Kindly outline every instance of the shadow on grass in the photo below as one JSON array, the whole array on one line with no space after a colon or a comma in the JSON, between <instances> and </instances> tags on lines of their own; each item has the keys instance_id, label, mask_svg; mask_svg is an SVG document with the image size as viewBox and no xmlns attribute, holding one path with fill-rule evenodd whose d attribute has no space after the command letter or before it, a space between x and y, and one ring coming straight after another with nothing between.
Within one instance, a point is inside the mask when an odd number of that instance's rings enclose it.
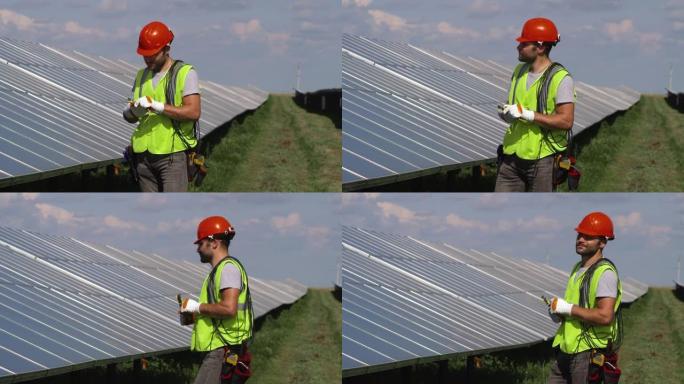
<instances>
[{"instance_id":1,"label":"shadow on grass","mask_svg":"<svg viewBox=\"0 0 684 384\"><path fill-rule=\"evenodd\" d=\"M412 384L465 383L473 384L482 383L495 383L499 384L533 382L543 382L548 374L549 363L553 358L553 350L551 346L551 340L528 347L473 357L469 370L466 356L449 359L448 364L440 370L440 366L438 362L422 364L414 367L406 367L393 370L342 379L344 384L365 384L400 383Z\"/></svg>"},{"instance_id":2,"label":"shadow on grass","mask_svg":"<svg viewBox=\"0 0 684 384\"><path fill-rule=\"evenodd\" d=\"M298 104L296 96L292 96L293 102L301 108L308 112L327 117L330 119L337 129L341 129L341 115L342 111L341 108L335 108L329 109L322 111L318 108L316 108L312 105L304 105Z\"/></svg>"}]
</instances>

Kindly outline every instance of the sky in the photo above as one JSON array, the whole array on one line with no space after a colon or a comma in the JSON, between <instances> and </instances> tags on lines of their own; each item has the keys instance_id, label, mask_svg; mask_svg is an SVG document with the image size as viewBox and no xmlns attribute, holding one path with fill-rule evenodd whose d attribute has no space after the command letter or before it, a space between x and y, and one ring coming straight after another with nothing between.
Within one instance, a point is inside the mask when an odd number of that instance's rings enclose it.
<instances>
[{"instance_id":1,"label":"sky","mask_svg":"<svg viewBox=\"0 0 684 384\"><path fill-rule=\"evenodd\" d=\"M60 194L19 194L1 193L0 198L1 226L23 229L46 234L71 237L81 240L122 249L153 253L172 260L184 260L200 264L195 244L197 224L207 216L224 215L237 231L230 247L230 253L241 260L249 274L258 278L281 280L292 278L310 287L332 287L336 280L341 238L339 229L338 212L341 198L339 194L235 193L229 194Z\"/></svg>"},{"instance_id":2,"label":"sky","mask_svg":"<svg viewBox=\"0 0 684 384\"><path fill-rule=\"evenodd\" d=\"M533 17L545 17L553 20L559 30L561 41L551 52L552 59L565 65L575 79L594 85L607 86L626 85L643 93L665 93L669 78L670 66L674 66L672 88L684 92L684 0L485 0L427 0L419 2L404 0L341 0L343 32L400 42L408 42L422 47L442 50L458 56L468 56L494 60L512 67L517 63L516 41L525 21Z\"/></svg>"},{"instance_id":3,"label":"sky","mask_svg":"<svg viewBox=\"0 0 684 384\"><path fill-rule=\"evenodd\" d=\"M358 193L343 195L340 221L342 225L414 237L420 240L444 242L461 249L473 249L548 264L569 272L580 257L575 252L576 227L585 215L593 211L602 211L611 217L615 226L615 240L608 243L603 255L615 262L621 276L629 276L650 285L671 287L676 279L678 258L684 259L684 194L639 193L625 194L425 194Z\"/></svg>"},{"instance_id":4,"label":"sky","mask_svg":"<svg viewBox=\"0 0 684 384\"><path fill-rule=\"evenodd\" d=\"M292 92L296 85L297 67L301 68L300 90L309 91L340 86L341 25L336 13L340 8L339 1L325 0L185 0L153 1L105 0L0 0L0 36L43 43L47 45L126 61L143 66L143 59L135 53L140 29L150 21L158 20L167 24L175 34L170 56L194 65L201 80L210 80L226 85L243 86L252 85L269 92Z\"/></svg>"}]
</instances>

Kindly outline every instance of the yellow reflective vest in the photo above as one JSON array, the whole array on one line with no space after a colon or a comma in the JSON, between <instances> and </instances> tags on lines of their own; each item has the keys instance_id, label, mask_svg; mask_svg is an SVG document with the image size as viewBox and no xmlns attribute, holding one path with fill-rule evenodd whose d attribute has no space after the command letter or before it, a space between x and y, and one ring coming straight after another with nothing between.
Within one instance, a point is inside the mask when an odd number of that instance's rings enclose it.
<instances>
[{"instance_id":1,"label":"yellow reflective vest","mask_svg":"<svg viewBox=\"0 0 684 384\"><path fill-rule=\"evenodd\" d=\"M519 119L510 124L504 136L503 147L504 154L511 155L515 154L519 158L527 160L535 160L543 158L555 153L564 151L567 146L567 131L544 129L537 124ZM527 90L527 82L530 66L521 62L514 70L508 96L508 104L520 104L526 109L538 112L537 96L540 89L542 76L536 79L532 85ZM562 68L553 74L549 87L544 114L552 114L555 110L555 100L558 88L564 77L570 75L566 69Z\"/></svg>"},{"instance_id":2,"label":"yellow reflective vest","mask_svg":"<svg viewBox=\"0 0 684 384\"><path fill-rule=\"evenodd\" d=\"M229 257L220 262L216 267L216 271L214 275L214 303L218 303L221 298L220 290L221 274L224 267L229 263L235 266L241 272L242 289L239 295L236 316L231 318L221 319L214 318L200 314L196 314L190 347L192 351L210 351L225 346L224 341L231 345L238 345L252 336L252 317L251 306L248 299L248 278L245 271L237 260ZM210 275L204 281L198 303L209 303L207 288Z\"/></svg>"},{"instance_id":3,"label":"yellow reflective vest","mask_svg":"<svg viewBox=\"0 0 684 384\"><path fill-rule=\"evenodd\" d=\"M131 144L134 153L141 153L148 151L153 154L167 154L179 152L188 149L176 133L170 118L162 114L157 114L151 111L139 119L139 123L131 138ZM133 95L133 101L143 96L148 96L156 101L178 106L182 104L183 93L186 77L192 66L184 63L177 75L174 100L170 102L166 100L165 94L169 76L169 72L159 81L156 87L152 86L154 74L148 70L147 77L142 79L145 69L139 70L136 76ZM194 135L194 121L182 121L180 125L180 130L191 149L197 145L197 141Z\"/></svg>"},{"instance_id":4,"label":"yellow reflective vest","mask_svg":"<svg viewBox=\"0 0 684 384\"><path fill-rule=\"evenodd\" d=\"M567 316L558 329L553 342L554 347L559 346L561 351L570 354L577 353L592 349L592 345L587 342L587 338L596 348L606 348L609 340L615 342L618 334L618 324L616 316L610 325L606 326L589 326L583 338L582 322L578 319L570 316ZM581 263L578 263L574 268L567 285L564 299L569 303L576 305L580 305L580 292L583 278L588 269L578 275L578 271ZM596 308L596 293L601 274L609 269L617 274L617 272L610 263L606 262L600 265L594 270L589 287L589 308ZM616 313L621 303L622 291L622 286L618 276L618 293L615 304L614 311Z\"/></svg>"}]
</instances>

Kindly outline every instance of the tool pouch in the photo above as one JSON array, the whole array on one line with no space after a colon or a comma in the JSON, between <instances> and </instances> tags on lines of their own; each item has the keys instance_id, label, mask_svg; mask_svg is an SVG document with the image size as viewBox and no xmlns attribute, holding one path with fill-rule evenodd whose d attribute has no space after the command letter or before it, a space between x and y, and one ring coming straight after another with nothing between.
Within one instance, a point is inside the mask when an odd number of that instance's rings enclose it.
<instances>
[{"instance_id":1,"label":"tool pouch","mask_svg":"<svg viewBox=\"0 0 684 384\"><path fill-rule=\"evenodd\" d=\"M503 145L499 145L497 148L497 167L500 167L502 163L504 158Z\"/></svg>"},{"instance_id":2,"label":"tool pouch","mask_svg":"<svg viewBox=\"0 0 684 384\"><path fill-rule=\"evenodd\" d=\"M568 176L568 168L564 166L560 166L565 164L564 159L568 159L562 154L559 153L554 156L553 171L553 186L555 191L557 186L563 183L567 180Z\"/></svg>"},{"instance_id":3,"label":"tool pouch","mask_svg":"<svg viewBox=\"0 0 684 384\"><path fill-rule=\"evenodd\" d=\"M603 370L604 384L617 384L621 375L621 371L617 364L618 358L618 354L614 352L606 355L605 362L603 365Z\"/></svg>"},{"instance_id":4,"label":"tool pouch","mask_svg":"<svg viewBox=\"0 0 684 384\"><path fill-rule=\"evenodd\" d=\"M197 186L201 185L203 180L206 175L208 170L205 164L205 160L204 156L199 154L193 150L186 151L187 159L187 166L188 182L193 183Z\"/></svg>"},{"instance_id":5,"label":"tool pouch","mask_svg":"<svg viewBox=\"0 0 684 384\"><path fill-rule=\"evenodd\" d=\"M241 347L240 346L232 347L226 347L225 352L221 375L221 384L241 384L246 382L252 374L250 366L251 364L251 354L248 350L246 344Z\"/></svg>"},{"instance_id":6,"label":"tool pouch","mask_svg":"<svg viewBox=\"0 0 684 384\"><path fill-rule=\"evenodd\" d=\"M580 171L577 168L573 166L568 170L568 189L571 191L576 191L578 188L581 175Z\"/></svg>"}]
</instances>

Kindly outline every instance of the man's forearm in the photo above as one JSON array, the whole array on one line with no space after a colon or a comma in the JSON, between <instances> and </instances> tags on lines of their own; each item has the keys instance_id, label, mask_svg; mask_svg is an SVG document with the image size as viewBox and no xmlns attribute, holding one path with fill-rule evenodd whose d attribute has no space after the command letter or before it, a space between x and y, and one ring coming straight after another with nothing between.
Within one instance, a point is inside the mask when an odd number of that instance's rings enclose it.
<instances>
[{"instance_id":1,"label":"man's forearm","mask_svg":"<svg viewBox=\"0 0 684 384\"><path fill-rule=\"evenodd\" d=\"M568 130L572 128L574 118L563 115L553 114L548 115L539 113L535 113L534 120L535 123L540 125L545 128L559 130Z\"/></svg>"},{"instance_id":2,"label":"man's forearm","mask_svg":"<svg viewBox=\"0 0 684 384\"><path fill-rule=\"evenodd\" d=\"M200 114L200 109L192 106L181 105L180 108L169 104L165 104L162 114L174 120L181 121L192 121L199 120Z\"/></svg>"},{"instance_id":3,"label":"man's forearm","mask_svg":"<svg viewBox=\"0 0 684 384\"><path fill-rule=\"evenodd\" d=\"M200 306L200 313L207 316L221 319L234 317L236 315L236 311L227 306L218 303L214 304L206 303L201 303Z\"/></svg>"},{"instance_id":4,"label":"man's forearm","mask_svg":"<svg viewBox=\"0 0 684 384\"><path fill-rule=\"evenodd\" d=\"M608 312L604 311L600 308L585 308L575 305L572 307L571 316L593 325L603 326L608 325L612 322L614 314L612 311Z\"/></svg>"}]
</instances>

